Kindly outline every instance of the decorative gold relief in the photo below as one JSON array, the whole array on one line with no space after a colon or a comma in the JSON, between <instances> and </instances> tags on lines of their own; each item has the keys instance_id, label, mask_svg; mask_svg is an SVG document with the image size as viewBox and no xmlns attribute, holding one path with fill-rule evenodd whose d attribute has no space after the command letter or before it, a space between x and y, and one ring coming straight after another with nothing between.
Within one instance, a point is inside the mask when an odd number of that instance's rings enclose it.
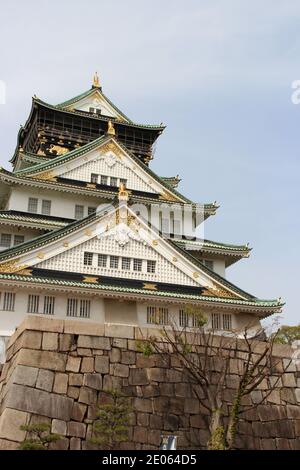
<instances>
[{"instance_id":1,"label":"decorative gold relief","mask_svg":"<svg viewBox=\"0 0 300 470\"><path fill-rule=\"evenodd\" d=\"M22 275L26 275L27 276L32 275L32 269L23 269L19 271L18 270L18 274Z\"/></svg>"},{"instance_id":2,"label":"decorative gold relief","mask_svg":"<svg viewBox=\"0 0 300 470\"><path fill-rule=\"evenodd\" d=\"M65 147L58 145L51 144L49 150L50 153L52 153L56 152L57 155L63 155L69 152L69 149Z\"/></svg>"},{"instance_id":3,"label":"decorative gold relief","mask_svg":"<svg viewBox=\"0 0 300 470\"><path fill-rule=\"evenodd\" d=\"M67 241L63 243L63 247L69 247L69 241L68 243Z\"/></svg>"},{"instance_id":4,"label":"decorative gold relief","mask_svg":"<svg viewBox=\"0 0 300 470\"><path fill-rule=\"evenodd\" d=\"M96 71L93 77L93 87L99 88L100 86L100 80L97 72Z\"/></svg>"},{"instance_id":5,"label":"decorative gold relief","mask_svg":"<svg viewBox=\"0 0 300 470\"><path fill-rule=\"evenodd\" d=\"M173 259L173 262L177 262L178 261L177 257L173 257L172 261Z\"/></svg>"},{"instance_id":6,"label":"decorative gold relief","mask_svg":"<svg viewBox=\"0 0 300 470\"><path fill-rule=\"evenodd\" d=\"M38 251L37 256L39 259L44 259L45 255L44 252L39 252Z\"/></svg>"},{"instance_id":7,"label":"decorative gold relief","mask_svg":"<svg viewBox=\"0 0 300 470\"><path fill-rule=\"evenodd\" d=\"M107 134L111 135L115 135L115 129L113 124L111 120L109 120L108 123Z\"/></svg>"},{"instance_id":8,"label":"decorative gold relief","mask_svg":"<svg viewBox=\"0 0 300 470\"><path fill-rule=\"evenodd\" d=\"M101 153L103 152L105 153L110 151L114 153L115 155L121 159L123 155L119 148L115 143L116 142L111 141L101 146Z\"/></svg>"},{"instance_id":9,"label":"decorative gold relief","mask_svg":"<svg viewBox=\"0 0 300 470\"><path fill-rule=\"evenodd\" d=\"M49 171L36 175L31 176L36 179L47 180L56 181L56 179L55 175L53 171Z\"/></svg>"},{"instance_id":10,"label":"decorative gold relief","mask_svg":"<svg viewBox=\"0 0 300 470\"><path fill-rule=\"evenodd\" d=\"M90 283L97 283L98 279L98 277L86 276L85 276L83 280L83 282Z\"/></svg>"},{"instance_id":11,"label":"decorative gold relief","mask_svg":"<svg viewBox=\"0 0 300 470\"><path fill-rule=\"evenodd\" d=\"M93 232L92 231L91 229L86 229L84 232L85 235L87 236L91 236Z\"/></svg>"},{"instance_id":12,"label":"decorative gold relief","mask_svg":"<svg viewBox=\"0 0 300 470\"><path fill-rule=\"evenodd\" d=\"M144 283L143 285L143 289L152 290L157 290L157 285L152 283Z\"/></svg>"},{"instance_id":13,"label":"decorative gold relief","mask_svg":"<svg viewBox=\"0 0 300 470\"><path fill-rule=\"evenodd\" d=\"M193 275L194 278L198 278L199 277L199 273L198 272L194 272Z\"/></svg>"},{"instance_id":14,"label":"decorative gold relief","mask_svg":"<svg viewBox=\"0 0 300 470\"><path fill-rule=\"evenodd\" d=\"M158 245L158 241L157 240L153 240L152 243L153 246L157 246Z\"/></svg>"},{"instance_id":15,"label":"decorative gold relief","mask_svg":"<svg viewBox=\"0 0 300 470\"><path fill-rule=\"evenodd\" d=\"M46 155L44 151L40 149L39 149L37 153L37 155L41 156L45 156Z\"/></svg>"},{"instance_id":16,"label":"decorative gold relief","mask_svg":"<svg viewBox=\"0 0 300 470\"><path fill-rule=\"evenodd\" d=\"M0 272L3 273L13 273L24 269L28 267L27 266L26 264L20 265L18 266L19 261L20 263L20 258L6 262L0 264Z\"/></svg>"},{"instance_id":17,"label":"decorative gold relief","mask_svg":"<svg viewBox=\"0 0 300 470\"><path fill-rule=\"evenodd\" d=\"M95 189L96 188L96 184L94 183L87 183L86 186L87 188L91 188Z\"/></svg>"}]
</instances>

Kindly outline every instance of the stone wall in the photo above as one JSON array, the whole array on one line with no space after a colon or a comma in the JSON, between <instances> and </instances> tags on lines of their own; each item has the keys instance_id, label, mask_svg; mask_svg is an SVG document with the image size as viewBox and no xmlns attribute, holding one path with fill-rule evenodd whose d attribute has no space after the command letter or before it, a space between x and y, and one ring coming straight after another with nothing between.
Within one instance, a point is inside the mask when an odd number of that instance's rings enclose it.
<instances>
[{"instance_id":1,"label":"stone wall","mask_svg":"<svg viewBox=\"0 0 300 470\"><path fill-rule=\"evenodd\" d=\"M98 405L109 400L105 390L118 388L131 397L134 411L131 416L129 430L129 442L123 443L123 449L158 449L161 435L170 433L178 435L179 448L195 447L196 440L203 449L208 439L206 410L200 407L187 380L180 371L174 370L175 358L168 364L157 354L146 357L137 350L137 340L152 332L126 325L102 325L80 321L51 319L34 316L28 316L15 333L8 344L6 363L3 367L0 382L0 449L16 449L25 437L25 432L20 430L20 425L38 422L49 422L53 431L65 437L51 446L61 449L92 449L89 440ZM297 364L292 363L278 387L268 398L267 403L245 413L239 426L237 449L300 449L300 373ZM227 379L229 403L232 398L233 387L237 377L238 362L243 360L243 349L241 341L241 350L237 352L236 362ZM280 359L279 368L284 367L291 354L290 348L278 345L274 354ZM248 403L255 402L260 399L261 391L267 385L262 383L259 390L252 393Z\"/></svg>"}]
</instances>

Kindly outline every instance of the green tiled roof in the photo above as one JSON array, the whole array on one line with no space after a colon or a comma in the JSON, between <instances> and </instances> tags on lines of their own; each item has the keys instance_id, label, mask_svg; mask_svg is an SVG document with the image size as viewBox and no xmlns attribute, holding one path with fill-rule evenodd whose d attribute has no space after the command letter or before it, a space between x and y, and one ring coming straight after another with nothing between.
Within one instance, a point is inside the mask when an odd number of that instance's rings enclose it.
<instances>
[{"instance_id":1,"label":"green tiled roof","mask_svg":"<svg viewBox=\"0 0 300 470\"><path fill-rule=\"evenodd\" d=\"M248 245L241 245L227 244L213 241L205 239L201 240L202 239L192 240L178 240L174 239L174 242L180 246L185 247L189 245L193 247L193 249L201 251L202 249L209 250L209 249L216 250L224 250L229 253L231 253L233 256L243 252L246 256L251 250Z\"/></svg>"},{"instance_id":2,"label":"green tiled roof","mask_svg":"<svg viewBox=\"0 0 300 470\"><path fill-rule=\"evenodd\" d=\"M98 284L99 283L89 283L80 281L56 279L57 278L48 278L14 274L4 274L0 273L0 280L2 280L42 284L51 286L68 286L74 288L80 288L99 291L107 291L121 293L129 293L139 295L161 297L165 298L166 297L190 301L201 301L216 304L227 304L239 306L252 307L256 310L273 309L278 310L285 304L279 300L262 300L254 298L253 300L242 300L229 298L205 296L200 294L198 295L192 294L180 293L157 291L112 285L111 286Z\"/></svg>"}]
</instances>

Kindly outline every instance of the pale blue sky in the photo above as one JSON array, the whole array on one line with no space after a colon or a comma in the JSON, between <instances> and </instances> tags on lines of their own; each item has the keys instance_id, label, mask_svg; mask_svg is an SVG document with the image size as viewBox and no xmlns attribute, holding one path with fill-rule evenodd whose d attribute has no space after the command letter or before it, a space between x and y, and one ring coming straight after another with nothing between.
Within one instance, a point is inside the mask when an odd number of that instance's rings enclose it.
<instances>
[{"instance_id":1,"label":"pale blue sky","mask_svg":"<svg viewBox=\"0 0 300 470\"><path fill-rule=\"evenodd\" d=\"M29 0L22 2L12 1L1 6L0 51L0 78L7 84L7 103L0 106L0 164L9 169L8 161L14 149L19 125L24 123L29 113L32 94L52 103L63 101L89 88L93 71L99 70L104 92L132 119L139 122L164 122L168 127L159 140L152 168L161 175L180 174L183 180L179 189L193 200L201 202L219 201L221 206L216 216L208 220L205 229L206 237L225 242L240 243L248 242L254 248L250 259L239 262L228 270L228 278L250 292L262 298L275 298L282 296L286 301L283 323L299 323L298 272L300 263L299 248L299 140L300 107L291 103L291 82L300 78L300 3L296 1L187 0L183 2L174 0L122 0L57 1Z\"/></svg>"}]
</instances>

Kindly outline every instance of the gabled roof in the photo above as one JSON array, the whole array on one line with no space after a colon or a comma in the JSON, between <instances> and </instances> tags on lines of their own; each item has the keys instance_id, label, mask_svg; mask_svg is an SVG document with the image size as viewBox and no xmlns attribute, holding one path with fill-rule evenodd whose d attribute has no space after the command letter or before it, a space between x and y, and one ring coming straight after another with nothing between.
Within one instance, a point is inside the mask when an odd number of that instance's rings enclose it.
<instances>
[{"instance_id":1,"label":"gabled roof","mask_svg":"<svg viewBox=\"0 0 300 470\"><path fill-rule=\"evenodd\" d=\"M93 214L81 220L73 222L62 228L6 250L0 253L0 272L3 275L21 276L23 269L32 267L29 261L29 265L24 264L24 260L36 259L40 252L36 251L43 248L43 254L47 249L51 250L55 243L59 243L60 248L65 245L60 242L65 238L81 230L87 237L90 228L94 227L101 221L105 223L105 218L111 216L113 211L117 210L117 200L114 206L107 214L107 209L101 212ZM247 293L204 266L196 259L170 240L164 239L158 234L150 230L151 234L155 236L155 243L150 243L157 250L161 249L161 246L169 246L177 256L172 258L176 266L182 266L183 259L186 259L188 264L186 269L190 269L193 274L192 278L198 283L201 291L202 281L197 281L198 276L202 276L209 281L209 285L214 286L218 295L213 295L211 288L204 287L203 295L210 298L213 297L221 302L226 298L228 304L241 303L246 302L247 305L255 307L263 303L264 304L277 309L282 305L282 301L260 301L253 296ZM145 225L144 221L126 206L129 214L126 216L127 224L134 219L140 224L142 232L138 232L145 234ZM101 285L101 275L96 283ZM26 273L24 280L31 279ZM199 292L198 298L203 291ZM64 280L66 277L66 273L64 273ZM172 255L172 251L168 254ZM183 296L187 296L186 292Z\"/></svg>"},{"instance_id":2,"label":"gabled roof","mask_svg":"<svg viewBox=\"0 0 300 470\"><path fill-rule=\"evenodd\" d=\"M34 177L44 172L48 172L67 162L87 153L107 143L112 142L123 150L135 163L138 166L162 186L162 189L166 189L169 194L174 196L173 202L191 203L191 201L178 192L155 173L137 157L115 138L111 136L100 136L99 138L77 149L36 165L20 170L15 171L13 175Z\"/></svg>"},{"instance_id":3,"label":"gabled roof","mask_svg":"<svg viewBox=\"0 0 300 470\"><path fill-rule=\"evenodd\" d=\"M115 111L118 114L128 123L132 123L132 121L103 93L101 87L97 87L93 86L90 89L68 100L63 102L56 105L57 108L62 109L67 109L71 106L79 102L83 99L88 97L92 97L94 95L98 95L108 103Z\"/></svg>"}]
</instances>

